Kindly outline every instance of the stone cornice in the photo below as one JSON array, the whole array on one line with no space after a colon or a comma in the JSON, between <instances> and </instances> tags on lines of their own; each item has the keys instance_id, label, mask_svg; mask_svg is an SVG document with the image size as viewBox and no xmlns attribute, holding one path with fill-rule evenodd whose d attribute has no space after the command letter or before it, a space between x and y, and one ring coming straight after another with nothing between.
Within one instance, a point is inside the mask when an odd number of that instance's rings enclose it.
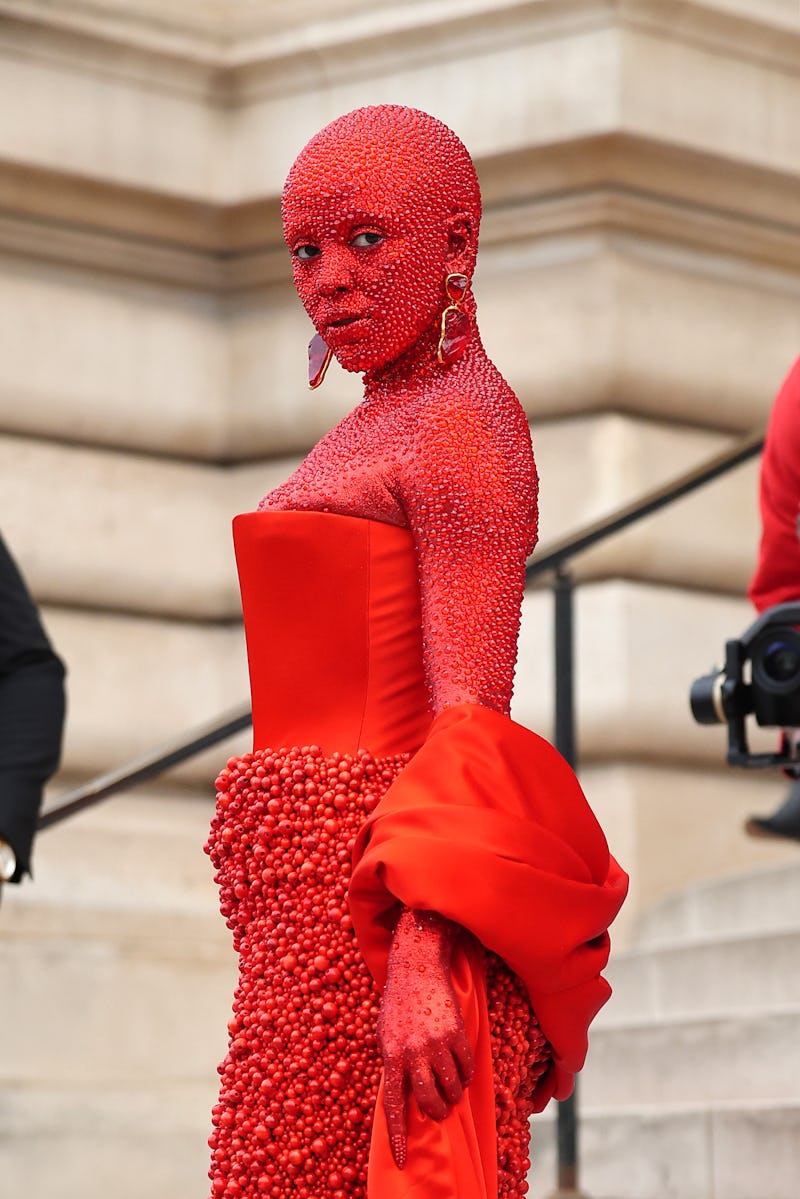
<instances>
[{"instance_id":1,"label":"stone cornice","mask_svg":"<svg viewBox=\"0 0 800 1199\"><path fill-rule=\"evenodd\" d=\"M0 212L9 217L21 212L43 225L62 226L85 232L92 231L125 239L162 243L174 248L208 251L219 249L227 241L225 232L226 210L223 206L77 174L71 174L25 163L4 162L0 171Z\"/></svg>"},{"instance_id":2,"label":"stone cornice","mask_svg":"<svg viewBox=\"0 0 800 1199\"><path fill-rule=\"evenodd\" d=\"M646 30L658 35L692 42L741 59L765 62L793 74L797 73L800 60L800 6L788 0L780 17L775 7L769 15L762 6L756 16L756 5L746 0L615 0L620 22L627 27Z\"/></svg>"},{"instance_id":3,"label":"stone cornice","mask_svg":"<svg viewBox=\"0 0 800 1199\"><path fill-rule=\"evenodd\" d=\"M797 176L668 142L620 132L575 139L484 158L478 162L483 198L487 208L531 198L585 190L605 185L675 201L688 206L795 230L800 229Z\"/></svg>"},{"instance_id":4,"label":"stone cornice","mask_svg":"<svg viewBox=\"0 0 800 1199\"><path fill-rule=\"evenodd\" d=\"M387 11L381 19L346 18L320 22L310 31L302 27L236 47L228 54L226 84L230 94L240 100L328 86L358 78L377 77L411 61L420 66L449 58L481 54L526 42L567 37L598 29L628 29L648 32L664 39L691 42L743 60L755 60L795 74L800 57L800 8L794 19L779 20L745 14L735 0L508 0L498 3L474 0L453 5L442 1L421 11L400 5Z\"/></svg>"},{"instance_id":5,"label":"stone cornice","mask_svg":"<svg viewBox=\"0 0 800 1199\"><path fill-rule=\"evenodd\" d=\"M800 273L800 210L797 203L797 180L781 173L618 133L488 158L478 163L485 198L484 246L588 232L622 233ZM287 262L281 237L278 197L272 196L226 205L194 201L28 166L6 164L0 172L0 252L225 294L287 281Z\"/></svg>"},{"instance_id":6,"label":"stone cornice","mask_svg":"<svg viewBox=\"0 0 800 1199\"><path fill-rule=\"evenodd\" d=\"M556 38L605 27L643 30L667 39L694 42L734 57L765 62L794 73L800 60L800 10L788 0L757 12L742 0L499 0L436 0L422 7L398 2L381 5L346 5L332 17L330 5L306 1L283 6L290 11L280 22L268 11L281 5L252 6L250 18L219 17L219 9L187 6L170 16L170 5L131 12L56 0L45 7L36 0L0 0L0 52L59 60L64 65L141 80L173 91L190 92L228 106L249 102L257 96L289 93L382 74L397 65L434 63L442 57L488 51L524 40Z\"/></svg>"},{"instance_id":7,"label":"stone cornice","mask_svg":"<svg viewBox=\"0 0 800 1199\"><path fill-rule=\"evenodd\" d=\"M218 56L202 45L193 45L161 36L137 39L122 36L118 30L87 26L79 22L59 21L56 15L31 6L0 1L0 57L33 59L76 71L105 76L210 101L227 89L221 79L225 72Z\"/></svg>"}]
</instances>

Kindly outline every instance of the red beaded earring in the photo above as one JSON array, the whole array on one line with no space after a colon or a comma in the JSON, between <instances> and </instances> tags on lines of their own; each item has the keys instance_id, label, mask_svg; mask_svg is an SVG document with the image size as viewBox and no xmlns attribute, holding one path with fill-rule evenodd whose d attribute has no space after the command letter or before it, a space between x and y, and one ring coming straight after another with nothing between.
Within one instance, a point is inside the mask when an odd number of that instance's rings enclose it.
<instances>
[{"instance_id":1,"label":"red beaded earring","mask_svg":"<svg viewBox=\"0 0 800 1199\"><path fill-rule=\"evenodd\" d=\"M308 373L309 387L314 390L322 383L333 355L333 351L329 348L320 334L316 333L309 343L308 348Z\"/></svg>"},{"instance_id":2,"label":"red beaded earring","mask_svg":"<svg viewBox=\"0 0 800 1199\"><path fill-rule=\"evenodd\" d=\"M461 356L469 345L471 333L469 317L458 305L465 295L469 285L468 277L460 273L448 274L445 283L445 290L450 303L442 312L440 335L437 350L437 360L445 365L449 365Z\"/></svg>"}]
</instances>

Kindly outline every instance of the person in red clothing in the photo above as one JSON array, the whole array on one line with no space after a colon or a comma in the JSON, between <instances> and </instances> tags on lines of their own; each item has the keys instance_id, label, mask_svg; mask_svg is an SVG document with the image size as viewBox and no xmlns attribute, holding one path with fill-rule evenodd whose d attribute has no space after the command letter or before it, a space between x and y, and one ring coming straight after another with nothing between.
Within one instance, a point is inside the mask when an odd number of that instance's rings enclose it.
<instances>
[{"instance_id":1,"label":"person in red clothing","mask_svg":"<svg viewBox=\"0 0 800 1199\"><path fill-rule=\"evenodd\" d=\"M319 386L329 359L364 376L364 399L317 443L292 476L233 522L253 698L254 752L231 760L217 778L217 806L207 846L241 966L211 1143L211 1199L520 1199L527 1191L529 1114L568 1094L586 1055L588 1026L611 990L602 975L609 953L608 931L628 884L571 769L552 747L509 717L526 559L536 540L536 475L526 413L481 344L472 285L482 204L474 164L457 136L428 113L384 104L343 115L309 141L291 169L282 197L284 232L298 293L316 331L310 347L310 385Z\"/></svg>"},{"instance_id":2,"label":"person in red clothing","mask_svg":"<svg viewBox=\"0 0 800 1199\"><path fill-rule=\"evenodd\" d=\"M798 357L777 394L769 420L760 472L760 507L762 530L757 566L748 590L749 597L759 613L777 604L800 600L800 357ZM750 835L780 837L800 840L800 779L796 779L782 805L770 816L749 818L744 826ZM786 729L783 734L797 755L800 744L800 729Z\"/></svg>"}]
</instances>

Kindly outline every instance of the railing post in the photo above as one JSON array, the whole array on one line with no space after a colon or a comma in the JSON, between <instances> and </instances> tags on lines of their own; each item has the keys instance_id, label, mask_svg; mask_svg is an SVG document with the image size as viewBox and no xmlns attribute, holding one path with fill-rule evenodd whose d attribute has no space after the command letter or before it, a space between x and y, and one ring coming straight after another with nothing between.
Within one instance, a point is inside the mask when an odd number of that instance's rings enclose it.
<instances>
[{"instance_id":1,"label":"railing post","mask_svg":"<svg viewBox=\"0 0 800 1199\"><path fill-rule=\"evenodd\" d=\"M572 575L568 567L560 565L556 571L553 585L554 599L554 629L555 711L554 734L556 748L574 770L577 764L577 755L575 737L573 643L573 601L574 585Z\"/></svg>"},{"instance_id":2,"label":"railing post","mask_svg":"<svg viewBox=\"0 0 800 1199\"><path fill-rule=\"evenodd\" d=\"M577 762L575 722L573 646L574 642L573 615L574 583L568 567L559 564L553 583L554 607L554 643L555 709L554 734L555 746L574 770ZM584 1199L579 1189L578 1122L576 1099L578 1094L574 1090L570 1097L559 1104L557 1114L557 1188L553 1199Z\"/></svg>"}]
</instances>

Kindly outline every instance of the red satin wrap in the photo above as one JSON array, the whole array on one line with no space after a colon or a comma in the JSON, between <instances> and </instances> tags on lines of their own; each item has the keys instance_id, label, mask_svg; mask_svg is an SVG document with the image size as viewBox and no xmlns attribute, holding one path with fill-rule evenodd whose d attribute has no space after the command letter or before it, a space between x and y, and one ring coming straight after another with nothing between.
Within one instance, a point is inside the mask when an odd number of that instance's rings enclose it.
<instances>
[{"instance_id":1,"label":"red satin wrap","mask_svg":"<svg viewBox=\"0 0 800 1199\"><path fill-rule=\"evenodd\" d=\"M383 1105L383 1081L378 1092L369 1157L367 1199L497 1199L497 1141L495 1104L483 954L479 945L465 937L455 949L452 964L452 978L470 1043L474 1047L475 1067L473 1078L461 1101L444 1121L437 1123L423 1116L413 1099L408 1104L408 1152L404 1168L399 1172L392 1159ZM378 951L373 960L375 965L386 958Z\"/></svg>"},{"instance_id":2,"label":"red satin wrap","mask_svg":"<svg viewBox=\"0 0 800 1199\"><path fill-rule=\"evenodd\" d=\"M608 928L625 898L628 878L609 854L605 838L569 766L546 741L498 713L473 705L462 705L444 712L435 722L429 737L364 826L353 853L356 863L350 889L350 903L360 949L376 981L382 983L398 899L410 908L436 910L467 929L502 958L524 981L542 1029L553 1050L553 1061L536 1092L536 1110L541 1110L551 1097L565 1098L586 1056L588 1025L611 992L601 973L609 954ZM460 1107L470 1111L477 1129L494 1107L484 1026L475 1021L477 1073ZM492 1193L490 1176L484 1177L485 1190L460 1184L452 1193L462 1199ZM457 977L466 981L470 972L469 949L462 948ZM373 1135L373 1153L388 1152L381 1124ZM459 1111L457 1121L467 1144L467 1111ZM427 1141L440 1139L435 1126L422 1122ZM468 1013L476 1000L468 989L463 1000Z\"/></svg>"}]
</instances>

